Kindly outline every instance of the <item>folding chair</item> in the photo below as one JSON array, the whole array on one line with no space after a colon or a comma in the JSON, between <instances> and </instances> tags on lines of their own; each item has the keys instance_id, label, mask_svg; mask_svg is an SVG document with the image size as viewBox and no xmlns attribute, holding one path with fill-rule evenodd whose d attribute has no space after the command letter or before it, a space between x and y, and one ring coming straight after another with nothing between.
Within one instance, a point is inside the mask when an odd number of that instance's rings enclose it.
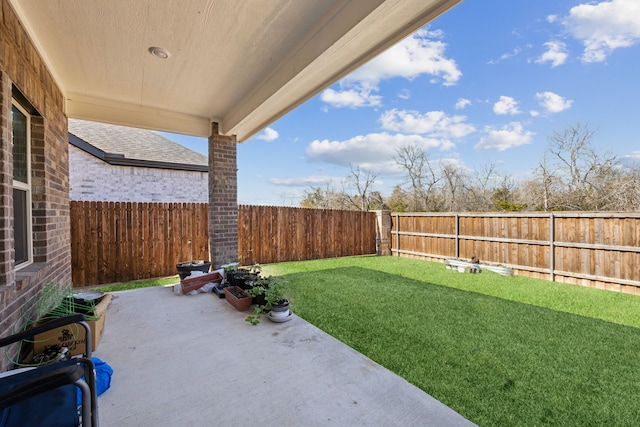
<instances>
[{"instance_id":1,"label":"folding chair","mask_svg":"<svg viewBox=\"0 0 640 427\"><path fill-rule=\"evenodd\" d=\"M0 427L9 426L37 426L41 427L58 426L69 426L98 427L97 399L95 369L91 356L91 332L83 314L74 314L49 321L37 327L0 339L0 348L25 340L33 340L34 336L55 328L75 323L81 325L85 331L85 350L83 355L41 366L29 367L11 370L1 374L0 381ZM77 390L81 390L81 405L78 407L78 394Z\"/></svg>"}]
</instances>

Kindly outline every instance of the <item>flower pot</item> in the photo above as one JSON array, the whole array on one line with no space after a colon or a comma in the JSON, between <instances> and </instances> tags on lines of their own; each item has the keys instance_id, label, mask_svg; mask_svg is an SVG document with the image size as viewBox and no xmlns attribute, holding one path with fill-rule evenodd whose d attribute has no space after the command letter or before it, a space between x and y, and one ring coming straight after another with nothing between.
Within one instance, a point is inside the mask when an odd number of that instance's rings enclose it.
<instances>
[{"instance_id":1,"label":"flower pot","mask_svg":"<svg viewBox=\"0 0 640 427\"><path fill-rule=\"evenodd\" d=\"M244 290L249 290L252 286L249 282L256 280L258 276L257 274L251 273L244 271L239 271L232 275L232 279L231 284L239 287Z\"/></svg>"},{"instance_id":2,"label":"flower pot","mask_svg":"<svg viewBox=\"0 0 640 427\"><path fill-rule=\"evenodd\" d=\"M208 273L211 266L211 262L203 260L195 260L191 261L181 262L175 265L178 272L179 276L181 280L187 277L194 271L201 271L205 273Z\"/></svg>"},{"instance_id":3,"label":"flower pot","mask_svg":"<svg viewBox=\"0 0 640 427\"><path fill-rule=\"evenodd\" d=\"M283 300L280 303L272 305L271 309L270 310L270 317L275 318L283 318L288 316L289 314L289 304L288 300Z\"/></svg>"},{"instance_id":4,"label":"flower pot","mask_svg":"<svg viewBox=\"0 0 640 427\"><path fill-rule=\"evenodd\" d=\"M287 300L283 300L280 304L273 305L267 316L271 321L278 323L287 322L293 318L292 312L289 307L289 303Z\"/></svg>"},{"instance_id":5,"label":"flower pot","mask_svg":"<svg viewBox=\"0 0 640 427\"><path fill-rule=\"evenodd\" d=\"M225 299L239 311L245 311L250 309L252 301L252 297L248 296L242 289L236 286L224 287Z\"/></svg>"}]
</instances>

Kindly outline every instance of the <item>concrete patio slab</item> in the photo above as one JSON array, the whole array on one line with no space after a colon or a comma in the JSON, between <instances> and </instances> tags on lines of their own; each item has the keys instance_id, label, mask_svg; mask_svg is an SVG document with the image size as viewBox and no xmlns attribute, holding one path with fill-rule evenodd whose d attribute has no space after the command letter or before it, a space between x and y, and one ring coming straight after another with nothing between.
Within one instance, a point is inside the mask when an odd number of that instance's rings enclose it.
<instances>
[{"instance_id":1,"label":"concrete patio slab","mask_svg":"<svg viewBox=\"0 0 640 427\"><path fill-rule=\"evenodd\" d=\"M274 323L265 318L257 327L243 321L248 312L239 312L223 299L208 293L190 296L174 295L170 286L115 292L107 314L104 334L95 355L109 364L114 370L111 388L98 399L101 426L211 426L470 426L474 424L408 382L298 317L286 323Z\"/></svg>"}]
</instances>

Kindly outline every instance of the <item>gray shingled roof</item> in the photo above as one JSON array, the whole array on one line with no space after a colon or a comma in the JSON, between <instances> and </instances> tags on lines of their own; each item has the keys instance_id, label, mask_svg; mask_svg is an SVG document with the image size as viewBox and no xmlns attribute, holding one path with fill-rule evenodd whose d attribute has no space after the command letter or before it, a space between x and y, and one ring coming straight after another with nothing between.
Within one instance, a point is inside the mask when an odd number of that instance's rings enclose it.
<instances>
[{"instance_id":1,"label":"gray shingled roof","mask_svg":"<svg viewBox=\"0 0 640 427\"><path fill-rule=\"evenodd\" d=\"M208 157L166 138L152 131L141 129L74 119L68 119L69 132L93 146L106 153L121 154L126 158L147 161L208 166Z\"/></svg>"}]
</instances>

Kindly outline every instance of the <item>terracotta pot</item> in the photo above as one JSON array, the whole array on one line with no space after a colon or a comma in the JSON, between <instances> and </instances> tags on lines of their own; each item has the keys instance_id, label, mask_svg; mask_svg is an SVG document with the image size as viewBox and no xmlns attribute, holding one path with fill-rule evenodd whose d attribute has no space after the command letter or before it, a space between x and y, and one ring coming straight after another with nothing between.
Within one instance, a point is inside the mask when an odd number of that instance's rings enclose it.
<instances>
[{"instance_id":1,"label":"terracotta pot","mask_svg":"<svg viewBox=\"0 0 640 427\"><path fill-rule=\"evenodd\" d=\"M224 287L225 299L239 311L245 311L250 309L252 301L252 297L248 296L242 289L236 286Z\"/></svg>"}]
</instances>

